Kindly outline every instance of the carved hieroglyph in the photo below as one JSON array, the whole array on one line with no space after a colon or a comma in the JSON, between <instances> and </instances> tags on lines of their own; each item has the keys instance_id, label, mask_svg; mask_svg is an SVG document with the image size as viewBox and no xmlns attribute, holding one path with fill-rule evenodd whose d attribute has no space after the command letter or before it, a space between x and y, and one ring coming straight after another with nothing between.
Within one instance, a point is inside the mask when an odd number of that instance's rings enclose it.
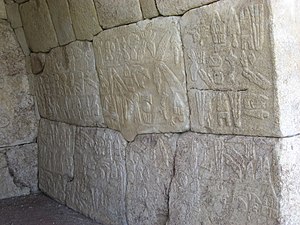
<instances>
[{"instance_id":1,"label":"carved hieroglyph","mask_svg":"<svg viewBox=\"0 0 300 225\"><path fill-rule=\"evenodd\" d=\"M165 134L153 134L149 135L140 135L130 144L126 150L126 165L128 173L127 178L127 191L126 198L128 223L131 225L137 225L141 224L146 225L165 225L168 218L168 196L171 180L173 173L174 159L178 135Z\"/></svg>"},{"instance_id":2,"label":"carved hieroglyph","mask_svg":"<svg viewBox=\"0 0 300 225\"><path fill-rule=\"evenodd\" d=\"M269 8L265 1L254 0L250 1L243 0L239 1L222 1L189 12L184 15L182 20L183 44L184 44L188 87L191 104L191 124L193 131L214 133L275 136L280 134L278 120L278 108L276 104L275 70L272 55L272 44L270 36L270 15Z\"/></svg>"},{"instance_id":3,"label":"carved hieroglyph","mask_svg":"<svg viewBox=\"0 0 300 225\"><path fill-rule=\"evenodd\" d=\"M98 221L103 224L110 225L126 225L125 206L126 179L125 158L125 148L127 143L122 136L118 132L107 129L95 128L77 128L74 162L76 166L74 170L74 180L68 184L66 204L70 207Z\"/></svg>"},{"instance_id":4,"label":"carved hieroglyph","mask_svg":"<svg viewBox=\"0 0 300 225\"><path fill-rule=\"evenodd\" d=\"M40 189L52 197L60 201L61 202L65 202L66 190L66 186L67 182L73 178L74 165L73 158L74 154L75 136L76 127L65 124L64 123L54 122L48 120L42 119L40 122L38 142L39 150L39 155L38 159L39 167L39 185Z\"/></svg>"},{"instance_id":5,"label":"carved hieroglyph","mask_svg":"<svg viewBox=\"0 0 300 225\"><path fill-rule=\"evenodd\" d=\"M52 120L64 122L71 124L86 126L97 126L102 125L103 119L99 94L99 83L95 65L94 55L91 42L81 42L77 41L70 44L65 47L54 48L46 57L45 67L42 74L38 75L36 79L36 93L39 111L42 117Z\"/></svg>"},{"instance_id":6,"label":"carved hieroglyph","mask_svg":"<svg viewBox=\"0 0 300 225\"><path fill-rule=\"evenodd\" d=\"M160 13L165 16L172 15L178 15L182 14L187 11L193 8L199 7L207 4L212 3L219 0L156 0L157 6Z\"/></svg>"},{"instance_id":7,"label":"carved hieroglyph","mask_svg":"<svg viewBox=\"0 0 300 225\"><path fill-rule=\"evenodd\" d=\"M35 106L33 97L29 95L29 88L25 66L25 57L15 38L13 31L7 21L0 21L0 147L22 144L31 142L36 138L37 132L37 121L35 113Z\"/></svg>"},{"instance_id":8,"label":"carved hieroglyph","mask_svg":"<svg viewBox=\"0 0 300 225\"><path fill-rule=\"evenodd\" d=\"M101 32L94 40L94 47L95 51L97 68L100 78L101 90L100 88L105 123L111 128L121 131L125 138L129 140L133 140L136 134L155 132L179 132L189 129L189 111L186 94L186 84L178 22L178 18L173 17L143 21L132 25L112 29Z\"/></svg>"},{"instance_id":9,"label":"carved hieroglyph","mask_svg":"<svg viewBox=\"0 0 300 225\"><path fill-rule=\"evenodd\" d=\"M254 225L299 224L300 218L299 208L300 204L300 194L296 187L299 183L299 163L300 151L299 137L289 139L263 138L253 137L204 135L192 133L186 133L179 138L175 162L175 176L171 185L170 202L170 218L169 225L197 225L201 224L210 225L222 224L243 225L249 224Z\"/></svg>"}]
</instances>

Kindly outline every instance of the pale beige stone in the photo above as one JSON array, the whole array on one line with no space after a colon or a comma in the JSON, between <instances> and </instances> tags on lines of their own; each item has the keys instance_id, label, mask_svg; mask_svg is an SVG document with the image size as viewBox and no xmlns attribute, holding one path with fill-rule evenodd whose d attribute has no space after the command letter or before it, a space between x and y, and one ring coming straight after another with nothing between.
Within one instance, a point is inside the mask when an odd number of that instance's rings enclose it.
<instances>
[{"instance_id":1,"label":"pale beige stone","mask_svg":"<svg viewBox=\"0 0 300 225\"><path fill-rule=\"evenodd\" d=\"M14 29L19 45L20 43L20 46L25 56L28 56L30 54L30 50L28 46L24 31L22 27L21 27Z\"/></svg>"},{"instance_id":2,"label":"pale beige stone","mask_svg":"<svg viewBox=\"0 0 300 225\"><path fill-rule=\"evenodd\" d=\"M175 152L178 135L166 134L152 134L150 135L139 135L133 142L129 144L126 150L126 167L128 172L127 177L127 189L126 200L128 224L133 225L137 225L141 224L146 225L165 225L168 219L169 209L168 194L170 190L170 185L173 174Z\"/></svg>"},{"instance_id":3,"label":"pale beige stone","mask_svg":"<svg viewBox=\"0 0 300 225\"><path fill-rule=\"evenodd\" d=\"M96 220L102 224L109 225L123 225L127 224L126 220L125 211L126 171L125 166L125 148L127 143L124 139L118 132L107 129L93 128L77 128L74 162L75 166L74 173L74 180L68 184L66 205Z\"/></svg>"},{"instance_id":4,"label":"pale beige stone","mask_svg":"<svg viewBox=\"0 0 300 225\"><path fill-rule=\"evenodd\" d=\"M169 225L194 225L203 224L210 225L221 224L244 225L249 224L254 225L273 224L298 224L300 219L299 208L300 204L299 184L299 163L300 137L283 139L254 137L205 135L192 133L186 133L179 138L175 162L175 176L172 182L170 197L170 216Z\"/></svg>"},{"instance_id":5,"label":"pale beige stone","mask_svg":"<svg viewBox=\"0 0 300 225\"><path fill-rule=\"evenodd\" d=\"M46 59L46 54L42 53L31 53L30 55L31 69L33 74L38 74L42 72L44 68Z\"/></svg>"},{"instance_id":6,"label":"pale beige stone","mask_svg":"<svg viewBox=\"0 0 300 225\"><path fill-rule=\"evenodd\" d=\"M189 129L189 111L186 94L185 76L184 67L178 23L178 18L171 17L169 18L162 18L145 21L135 24L112 29L101 32L93 41L95 52L97 69L99 73L101 86L100 90L105 122L112 129L120 130L124 137L128 140L133 140L136 134L148 133L171 132L180 132Z\"/></svg>"},{"instance_id":7,"label":"pale beige stone","mask_svg":"<svg viewBox=\"0 0 300 225\"><path fill-rule=\"evenodd\" d=\"M27 41L30 49L34 52L46 52L55 47L58 46L58 43L55 31L50 15L46 0L32 0L20 5L20 12L23 25Z\"/></svg>"},{"instance_id":8,"label":"pale beige stone","mask_svg":"<svg viewBox=\"0 0 300 225\"><path fill-rule=\"evenodd\" d=\"M67 182L73 178L74 166L73 155L74 157L75 135L76 127L62 123L49 121L44 119L43 118L40 122L38 143L39 149L39 185L40 189L52 197L60 201L61 202L65 202L66 192L66 186Z\"/></svg>"},{"instance_id":9,"label":"pale beige stone","mask_svg":"<svg viewBox=\"0 0 300 225\"><path fill-rule=\"evenodd\" d=\"M155 0L140 0L140 3L144 19L145 18L151 18L155 17L159 15L159 13L156 7L156 3Z\"/></svg>"},{"instance_id":10,"label":"pale beige stone","mask_svg":"<svg viewBox=\"0 0 300 225\"><path fill-rule=\"evenodd\" d=\"M100 24L103 28L110 28L115 26L119 26L119 25L132 23L143 19L142 14L140 6L139 0L120 0L116 1L106 0L95 0L95 4Z\"/></svg>"},{"instance_id":11,"label":"pale beige stone","mask_svg":"<svg viewBox=\"0 0 300 225\"><path fill-rule=\"evenodd\" d=\"M82 42L76 41L66 46L53 49L46 57L45 67L42 73L37 77L36 88L36 93L39 111L41 116L47 119L85 126L102 126L103 122L102 110L100 102L99 91L99 84L98 77L95 66L95 62L92 44L89 42Z\"/></svg>"},{"instance_id":12,"label":"pale beige stone","mask_svg":"<svg viewBox=\"0 0 300 225\"><path fill-rule=\"evenodd\" d=\"M271 33L271 21L269 8L266 2L241 0L237 1L220 1L205 7L193 10L185 14L181 22L187 75L187 81L191 106L191 125L193 131L208 133L234 134L268 136L279 136L283 134L280 130L278 104L276 100L277 95L276 78L273 56L273 47Z\"/></svg>"},{"instance_id":13,"label":"pale beige stone","mask_svg":"<svg viewBox=\"0 0 300 225\"><path fill-rule=\"evenodd\" d=\"M93 36L97 34L102 30L99 24L95 7L94 2L93 0L69 0L70 12L73 24L74 31L77 39L80 40L92 40Z\"/></svg>"},{"instance_id":14,"label":"pale beige stone","mask_svg":"<svg viewBox=\"0 0 300 225\"><path fill-rule=\"evenodd\" d=\"M69 43L75 40L75 36L72 25L71 16L70 14L68 0L47 0L51 16L56 32L59 44L64 45Z\"/></svg>"},{"instance_id":15,"label":"pale beige stone","mask_svg":"<svg viewBox=\"0 0 300 225\"><path fill-rule=\"evenodd\" d=\"M35 113L35 105L32 96L29 95L29 88L25 66L25 58L15 38L13 31L8 23L4 21L0 21L0 103L0 147L29 143L35 139L37 134L37 121Z\"/></svg>"},{"instance_id":16,"label":"pale beige stone","mask_svg":"<svg viewBox=\"0 0 300 225\"><path fill-rule=\"evenodd\" d=\"M6 6L7 18L13 28L15 28L22 27L22 23L19 10L19 5L16 3L12 4L7 4Z\"/></svg>"},{"instance_id":17,"label":"pale beige stone","mask_svg":"<svg viewBox=\"0 0 300 225\"><path fill-rule=\"evenodd\" d=\"M4 0L0 0L0 19L7 19L7 15L6 12Z\"/></svg>"},{"instance_id":18,"label":"pale beige stone","mask_svg":"<svg viewBox=\"0 0 300 225\"><path fill-rule=\"evenodd\" d=\"M172 15L180 15L191 9L202 6L218 1L219 0L156 0L157 6L160 13L165 16ZM227 5L230 6L230 4ZM239 1L234 1L237 2Z\"/></svg>"}]
</instances>

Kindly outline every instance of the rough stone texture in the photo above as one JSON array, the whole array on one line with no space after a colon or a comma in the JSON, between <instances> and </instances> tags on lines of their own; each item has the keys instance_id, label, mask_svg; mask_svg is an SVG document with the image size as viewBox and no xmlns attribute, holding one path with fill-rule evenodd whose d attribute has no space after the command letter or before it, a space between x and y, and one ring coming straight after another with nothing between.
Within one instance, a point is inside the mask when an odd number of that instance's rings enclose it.
<instances>
[{"instance_id":1,"label":"rough stone texture","mask_svg":"<svg viewBox=\"0 0 300 225\"><path fill-rule=\"evenodd\" d=\"M85 126L97 126L102 125L103 121L102 111L100 102L99 91L99 83L95 65L94 52L93 54L92 44L88 42L79 42L78 41L70 44L65 47L54 48L46 57L45 67L42 74L38 75L36 85L36 93L39 111L41 116L47 119Z\"/></svg>"},{"instance_id":2,"label":"rough stone texture","mask_svg":"<svg viewBox=\"0 0 300 225\"><path fill-rule=\"evenodd\" d=\"M95 0L95 4L100 24L103 28L110 28L116 26L122 25L123 24L127 24L135 22L142 20L142 14L140 6L139 0L120 0L116 1L106 0Z\"/></svg>"},{"instance_id":3,"label":"rough stone texture","mask_svg":"<svg viewBox=\"0 0 300 225\"><path fill-rule=\"evenodd\" d=\"M175 162L175 176L171 185L170 202L170 216L169 225L187 224L192 225L204 224L208 225L223 224L241 225L248 224L255 225L272 224L299 224L300 216L299 210L300 202L300 195L296 187L299 187L299 148L300 137L285 139L233 136L226 136L204 135L192 133L185 133L178 141L178 149Z\"/></svg>"},{"instance_id":4,"label":"rough stone texture","mask_svg":"<svg viewBox=\"0 0 300 225\"><path fill-rule=\"evenodd\" d=\"M77 39L82 40L92 40L93 36L97 34L102 30L99 24L95 7L93 0L69 0L70 12L76 37Z\"/></svg>"},{"instance_id":5,"label":"rough stone texture","mask_svg":"<svg viewBox=\"0 0 300 225\"><path fill-rule=\"evenodd\" d=\"M46 54L42 53L31 53L30 56L30 64L31 70L33 74L38 74L42 72L44 68L46 59Z\"/></svg>"},{"instance_id":6,"label":"rough stone texture","mask_svg":"<svg viewBox=\"0 0 300 225\"><path fill-rule=\"evenodd\" d=\"M65 202L66 192L66 186L67 182L73 178L74 164L73 159L74 154L75 136L76 127L65 124L64 123L54 122L42 119L40 122L38 142L39 150L39 188L50 196L56 199L61 202Z\"/></svg>"},{"instance_id":7,"label":"rough stone texture","mask_svg":"<svg viewBox=\"0 0 300 225\"><path fill-rule=\"evenodd\" d=\"M94 45L97 69L99 74L101 87L100 89L105 123L111 128L121 131L124 136L127 140L133 140L136 134L147 133L170 132L179 132L189 129L189 111L186 94L185 77L180 37L177 17L166 18L154 19L150 21L145 21L135 24L112 29L101 32L94 40Z\"/></svg>"},{"instance_id":8,"label":"rough stone texture","mask_svg":"<svg viewBox=\"0 0 300 225\"><path fill-rule=\"evenodd\" d=\"M29 88L26 74L25 63L25 58L20 48L17 43L12 29L6 21L0 21L0 103L0 147L9 146L32 142L35 138L37 134L37 123L34 104L33 97L29 95Z\"/></svg>"},{"instance_id":9,"label":"rough stone texture","mask_svg":"<svg viewBox=\"0 0 300 225\"><path fill-rule=\"evenodd\" d=\"M68 0L47 0L51 16L56 32L58 41L60 45L64 45L69 43L75 40L75 35L73 30L71 16L70 14Z\"/></svg>"},{"instance_id":10,"label":"rough stone texture","mask_svg":"<svg viewBox=\"0 0 300 225\"><path fill-rule=\"evenodd\" d=\"M0 19L7 19L7 15L6 12L4 0L0 0Z\"/></svg>"},{"instance_id":11,"label":"rough stone texture","mask_svg":"<svg viewBox=\"0 0 300 225\"><path fill-rule=\"evenodd\" d=\"M5 148L0 148L0 199L29 194L31 192L35 192L38 190L37 187L37 144L27 144L27 145Z\"/></svg>"},{"instance_id":12,"label":"rough stone texture","mask_svg":"<svg viewBox=\"0 0 300 225\"><path fill-rule=\"evenodd\" d=\"M267 136L281 136L279 121L279 113L276 98L276 77L272 50L271 23L269 7L265 2L240 0L241 1L222 1L189 12L184 15L181 23L182 27L183 39L189 94L191 105L191 122L192 130L205 133L237 134Z\"/></svg>"},{"instance_id":13,"label":"rough stone texture","mask_svg":"<svg viewBox=\"0 0 300 225\"><path fill-rule=\"evenodd\" d=\"M178 135L164 134L154 134L150 135L140 135L130 144L126 150L126 164L128 173L127 190L126 199L128 224L133 225L138 225L142 223L144 225L165 225L168 218L168 195L170 187L171 179L173 176L174 159Z\"/></svg>"},{"instance_id":14,"label":"rough stone texture","mask_svg":"<svg viewBox=\"0 0 300 225\"><path fill-rule=\"evenodd\" d=\"M28 56L30 54L30 50L27 44L27 43L24 31L22 27L20 27L15 29L15 34L19 44L20 44L20 46L25 56Z\"/></svg>"},{"instance_id":15,"label":"rough stone texture","mask_svg":"<svg viewBox=\"0 0 300 225\"><path fill-rule=\"evenodd\" d=\"M219 0L156 0L157 6L158 9L161 14L165 16L172 15L180 15L193 8L199 7L204 5L218 1Z\"/></svg>"},{"instance_id":16,"label":"rough stone texture","mask_svg":"<svg viewBox=\"0 0 300 225\"><path fill-rule=\"evenodd\" d=\"M118 132L112 131L107 129L93 128L77 128L74 162L76 166L74 172L74 180L68 184L67 198L66 202L68 206L106 225L126 225L125 206L126 177L125 158L125 148L127 143Z\"/></svg>"},{"instance_id":17,"label":"rough stone texture","mask_svg":"<svg viewBox=\"0 0 300 225\"><path fill-rule=\"evenodd\" d=\"M19 10L19 5L16 3L12 4L7 4L6 6L7 18L13 28L15 28L22 27L22 23Z\"/></svg>"},{"instance_id":18,"label":"rough stone texture","mask_svg":"<svg viewBox=\"0 0 300 225\"><path fill-rule=\"evenodd\" d=\"M140 3L144 19L145 18L150 18L158 16L159 14L158 9L157 11L155 0L140 0Z\"/></svg>"},{"instance_id":19,"label":"rough stone texture","mask_svg":"<svg viewBox=\"0 0 300 225\"><path fill-rule=\"evenodd\" d=\"M52 48L58 46L58 43L55 31L50 15L46 0L32 0L20 5L20 12L23 25L25 33L29 48L34 52L47 52Z\"/></svg>"}]
</instances>

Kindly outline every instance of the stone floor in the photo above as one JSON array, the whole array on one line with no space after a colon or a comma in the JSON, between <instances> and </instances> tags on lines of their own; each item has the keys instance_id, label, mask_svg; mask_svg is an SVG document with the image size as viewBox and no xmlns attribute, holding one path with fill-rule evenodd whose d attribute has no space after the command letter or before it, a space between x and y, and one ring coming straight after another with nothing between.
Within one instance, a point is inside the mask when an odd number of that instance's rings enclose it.
<instances>
[{"instance_id":1,"label":"stone floor","mask_svg":"<svg viewBox=\"0 0 300 225\"><path fill-rule=\"evenodd\" d=\"M38 194L36 195L0 200L0 225L101 225L93 221L56 202L42 194Z\"/></svg>"}]
</instances>

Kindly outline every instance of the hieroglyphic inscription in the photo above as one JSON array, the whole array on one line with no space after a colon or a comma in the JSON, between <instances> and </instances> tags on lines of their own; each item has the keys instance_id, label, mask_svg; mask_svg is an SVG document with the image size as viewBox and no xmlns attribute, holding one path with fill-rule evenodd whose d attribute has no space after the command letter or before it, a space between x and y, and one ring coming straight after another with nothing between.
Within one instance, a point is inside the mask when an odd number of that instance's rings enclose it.
<instances>
[{"instance_id":1,"label":"hieroglyphic inscription","mask_svg":"<svg viewBox=\"0 0 300 225\"><path fill-rule=\"evenodd\" d=\"M127 150L126 165L128 173L127 190L126 198L127 204L127 213L128 223L132 225L137 225L142 223L144 225L165 225L168 218L168 196L170 183L173 173L175 152L178 135L173 135L153 134L151 135L140 135L128 146Z\"/></svg>"},{"instance_id":2,"label":"hieroglyphic inscription","mask_svg":"<svg viewBox=\"0 0 300 225\"><path fill-rule=\"evenodd\" d=\"M230 4L221 1L217 3L189 12L183 16L182 23L184 45L189 96L191 100L191 111L192 129L196 131L233 134L262 135L268 136L279 134L279 128L275 116L276 110L274 106L275 99L274 95L275 87L273 80L275 71L272 59L272 48L270 35L270 14L268 10L268 5L260 1L243 1L234 1Z\"/></svg>"},{"instance_id":3,"label":"hieroglyphic inscription","mask_svg":"<svg viewBox=\"0 0 300 225\"><path fill-rule=\"evenodd\" d=\"M126 225L125 208L126 175L125 162L125 148L127 143L118 132L107 129L87 128L77 128L74 161L76 166L74 172L74 180L68 184L66 204L70 207L83 213L103 224L112 225Z\"/></svg>"},{"instance_id":4,"label":"hieroglyphic inscription","mask_svg":"<svg viewBox=\"0 0 300 225\"><path fill-rule=\"evenodd\" d=\"M101 32L94 40L95 51L97 68L99 73L101 86L100 90L104 117L106 124L111 128L119 130L123 133L126 139L133 140L136 134L154 132L166 132L170 131L175 132L186 130L189 126L188 119L189 111L187 101L185 83L185 77L180 37L178 23L178 18L170 17L141 22L133 25L121 27Z\"/></svg>"},{"instance_id":5,"label":"hieroglyphic inscription","mask_svg":"<svg viewBox=\"0 0 300 225\"><path fill-rule=\"evenodd\" d=\"M276 153L276 146L278 139L257 138L236 136L225 136L203 135L192 133L186 133L179 138L178 143L178 151L176 154L176 170L174 179L172 183L170 197L170 218L169 225L174 224L181 225L185 224L194 225L202 224L211 225L222 224L243 225L249 224L254 225L273 224L277 224L279 217L279 188L278 165Z\"/></svg>"},{"instance_id":6,"label":"hieroglyphic inscription","mask_svg":"<svg viewBox=\"0 0 300 225\"><path fill-rule=\"evenodd\" d=\"M87 42L74 42L64 47L53 49L46 57L46 61L43 73L37 77L36 91L38 105L41 116L48 119L84 126L97 126L102 125L103 120L99 94L99 83L95 66L94 55L91 43Z\"/></svg>"}]
</instances>

